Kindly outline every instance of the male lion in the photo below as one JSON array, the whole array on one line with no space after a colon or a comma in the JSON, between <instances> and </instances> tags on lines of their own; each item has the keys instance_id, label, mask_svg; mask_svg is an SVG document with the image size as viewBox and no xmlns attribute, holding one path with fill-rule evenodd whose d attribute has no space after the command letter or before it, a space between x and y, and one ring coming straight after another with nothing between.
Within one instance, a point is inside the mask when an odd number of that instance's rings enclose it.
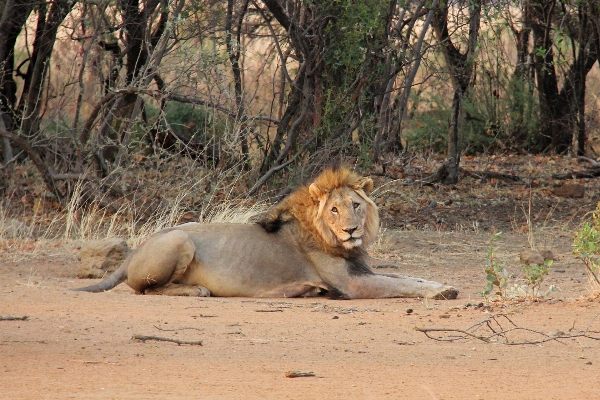
<instances>
[{"instance_id":1,"label":"male lion","mask_svg":"<svg viewBox=\"0 0 600 400\"><path fill-rule=\"evenodd\" d=\"M362 298L421 297L444 299L456 298L458 289L435 282L392 274L377 274L368 266L366 248L375 238L378 232L379 220L377 207L368 196L374 186L371 179L361 177L345 168L333 168L324 171L310 185L301 187L273 208L256 224L206 224L190 223L159 231L133 252L113 274L97 284L75 290L94 292L109 290L124 281L138 293L153 294L198 296L291 297L325 294L335 298L351 299Z\"/></svg>"}]
</instances>

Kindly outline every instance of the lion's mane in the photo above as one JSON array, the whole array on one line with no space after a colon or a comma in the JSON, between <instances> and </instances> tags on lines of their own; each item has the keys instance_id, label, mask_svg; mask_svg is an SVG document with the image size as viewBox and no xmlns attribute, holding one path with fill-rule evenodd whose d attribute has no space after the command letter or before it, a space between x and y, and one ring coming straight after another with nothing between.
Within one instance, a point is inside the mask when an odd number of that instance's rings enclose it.
<instances>
[{"instance_id":1,"label":"lion's mane","mask_svg":"<svg viewBox=\"0 0 600 400\"><path fill-rule=\"evenodd\" d=\"M281 229L284 225L297 222L300 227L300 234L306 239L312 240L323 250L331 254L348 257L360 250L346 250L338 246L332 246L338 240L324 221L322 203L315 192L322 196L329 196L331 192L338 188L347 187L351 189L364 200L367 208L361 249L365 248L376 239L379 228L379 221L378 208L369 196L373 188L373 183L371 179L362 177L345 167L327 168L317 176L311 184L301 186L272 208L258 223L269 232L275 232Z\"/></svg>"}]
</instances>

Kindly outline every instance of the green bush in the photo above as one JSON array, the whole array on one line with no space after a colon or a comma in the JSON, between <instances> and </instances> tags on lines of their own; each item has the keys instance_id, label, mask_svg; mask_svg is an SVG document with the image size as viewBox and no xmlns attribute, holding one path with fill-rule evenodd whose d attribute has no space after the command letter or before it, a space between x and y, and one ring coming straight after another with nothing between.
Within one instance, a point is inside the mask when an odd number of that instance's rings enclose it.
<instances>
[{"instance_id":1,"label":"green bush","mask_svg":"<svg viewBox=\"0 0 600 400\"><path fill-rule=\"evenodd\" d=\"M418 150L428 150L437 153L442 153L446 151L447 145L448 123L450 112L448 107L449 103L442 98L436 95L428 97L423 94L411 95L411 100L418 103L415 108L424 109L426 104L426 111L415 111L403 128L403 137L411 148Z\"/></svg>"},{"instance_id":2,"label":"green bush","mask_svg":"<svg viewBox=\"0 0 600 400\"><path fill-rule=\"evenodd\" d=\"M585 265L591 281L596 288L600 288L600 201L596 208L595 212L592 213L591 223L587 220L580 230L575 233L574 246L574 254L578 255Z\"/></svg>"},{"instance_id":3,"label":"green bush","mask_svg":"<svg viewBox=\"0 0 600 400\"><path fill-rule=\"evenodd\" d=\"M166 120L175 133L182 134L203 142L207 142L214 138L219 136L225 131L225 127L224 123L216 119L214 114L202 106L169 101L165 103L164 114ZM159 109L150 105L146 105L146 110L149 120L156 120L158 117Z\"/></svg>"}]
</instances>

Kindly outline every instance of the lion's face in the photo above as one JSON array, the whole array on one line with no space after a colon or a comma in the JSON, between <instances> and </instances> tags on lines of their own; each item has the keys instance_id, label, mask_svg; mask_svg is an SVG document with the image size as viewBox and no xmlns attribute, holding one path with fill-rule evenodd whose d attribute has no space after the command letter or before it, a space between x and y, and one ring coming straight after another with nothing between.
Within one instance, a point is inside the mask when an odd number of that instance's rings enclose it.
<instances>
[{"instance_id":1,"label":"lion's face","mask_svg":"<svg viewBox=\"0 0 600 400\"><path fill-rule=\"evenodd\" d=\"M311 195L319 204L319 209L316 220L314 222L318 230L328 244L335 247L340 246L349 250L364 245L368 245L373 239L377 232L378 226L378 217L377 208L367 194L372 188L372 181L366 178L354 187L344 186L335 188L326 194L313 184L309 188Z\"/></svg>"},{"instance_id":2,"label":"lion's face","mask_svg":"<svg viewBox=\"0 0 600 400\"><path fill-rule=\"evenodd\" d=\"M336 237L339 243L345 248L350 249L362 245L362 238L364 234L364 227L366 216L366 203L355 191L346 187L334 189L329 195L323 210L322 217L331 231Z\"/></svg>"}]
</instances>

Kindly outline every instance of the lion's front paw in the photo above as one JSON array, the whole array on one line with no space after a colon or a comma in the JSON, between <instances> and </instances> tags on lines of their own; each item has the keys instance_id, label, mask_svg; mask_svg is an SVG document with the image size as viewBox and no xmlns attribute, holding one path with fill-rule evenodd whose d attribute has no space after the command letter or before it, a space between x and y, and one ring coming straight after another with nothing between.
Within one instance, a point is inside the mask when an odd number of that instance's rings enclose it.
<instances>
[{"instance_id":1,"label":"lion's front paw","mask_svg":"<svg viewBox=\"0 0 600 400\"><path fill-rule=\"evenodd\" d=\"M210 290L207 288L203 286L197 286L196 288L198 292L197 292L196 296L201 297L210 297L211 295Z\"/></svg>"},{"instance_id":2,"label":"lion's front paw","mask_svg":"<svg viewBox=\"0 0 600 400\"><path fill-rule=\"evenodd\" d=\"M450 286L444 286L442 290L439 292L433 295L432 298L438 300L445 300L456 299L458 295L459 291L455 288Z\"/></svg>"}]
</instances>

